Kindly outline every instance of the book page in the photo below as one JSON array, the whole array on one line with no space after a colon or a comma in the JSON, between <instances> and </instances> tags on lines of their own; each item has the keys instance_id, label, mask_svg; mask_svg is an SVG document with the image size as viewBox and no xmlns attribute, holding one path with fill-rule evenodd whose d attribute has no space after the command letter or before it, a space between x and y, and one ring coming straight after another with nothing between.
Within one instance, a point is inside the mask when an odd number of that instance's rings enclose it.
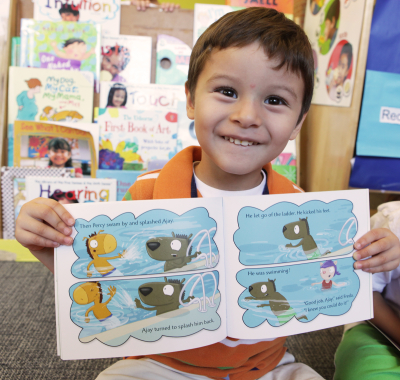
<instances>
[{"instance_id":1,"label":"book page","mask_svg":"<svg viewBox=\"0 0 400 380\"><path fill-rule=\"evenodd\" d=\"M353 243L369 230L369 205L368 190L351 190L347 191L290 194L249 197L224 198L225 228L225 250L230 253L227 265L227 288L229 292L227 300L228 336L241 339L265 339L297 334L372 318L372 280L370 274L353 268Z\"/></svg>"},{"instance_id":2,"label":"book page","mask_svg":"<svg viewBox=\"0 0 400 380\"><path fill-rule=\"evenodd\" d=\"M71 247L63 246L56 249L56 289L59 350L62 359L102 358L160 353L179 351L212 344L222 340L226 337L224 257L222 215L222 199L218 198L202 199L177 199L64 205L76 220L73 236L75 241Z\"/></svg>"}]
</instances>

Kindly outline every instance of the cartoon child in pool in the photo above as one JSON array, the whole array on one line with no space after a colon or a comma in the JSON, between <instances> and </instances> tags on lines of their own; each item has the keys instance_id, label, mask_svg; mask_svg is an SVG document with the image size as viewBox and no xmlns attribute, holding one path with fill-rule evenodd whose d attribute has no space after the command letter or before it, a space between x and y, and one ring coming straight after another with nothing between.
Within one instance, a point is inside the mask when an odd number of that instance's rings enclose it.
<instances>
[{"instance_id":1,"label":"cartoon child in pool","mask_svg":"<svg viewBox=\"0 0 400 380\"><path fill-rule=\"evenodd\" d=\"M107 301L103 302L103 294L101 284L98 282L87 282L80 285L73 291L73 298L76 303L80 305L87 305L93 302L95 304L86 310L85 317L85 322L89 324L90 320L89 313L93 312L94 316L100 321L107 331L108 330L117 327L121 324L118 318L111 313L107 306L110 302L116 293L116 287L110 286L108 288L109 293L107 294L110 296Z\"/></svg>"},{"instance_id":2,"label":"cartoon child in pool","mask_svg":"<svg viewBox=\"0 0 400 380\"><path fill-rule=\"evenodd\" d=\"M82 239L86 241L87 252L92 259L89 263L87 267L87 276L91 277L93 273L90 268L93 264L95 268L103 277L110 276L108 275L112 274L116 276L122 276L124 275L108 262L114 259L122 258L125 253L125 249L121 254L120 252L117 256L109 257L99 257L100 255L104 255L113 252L117 247L117 242L114 236L110 234L100 234L105 230L100 230L97 234L96 232Z\"/></svg>"},{"instance_id":3,"label":"cartoon child in pool","mask_svg":"<svg viewBox=\"0 0 400 380\"><path fill-rule=\"evenodd\" d=\"M320 282L310 284L313 286L318 284L322 284L322 289L324 290L331 289L333 284L337 287L341 287L345 285L345 283L336 283L332 281L332 279L335 275L339 275L342 274L338 272L337 267L337 261L328 260L320 264L320 274L323 280Z\"/></svg>"}]
</instances>

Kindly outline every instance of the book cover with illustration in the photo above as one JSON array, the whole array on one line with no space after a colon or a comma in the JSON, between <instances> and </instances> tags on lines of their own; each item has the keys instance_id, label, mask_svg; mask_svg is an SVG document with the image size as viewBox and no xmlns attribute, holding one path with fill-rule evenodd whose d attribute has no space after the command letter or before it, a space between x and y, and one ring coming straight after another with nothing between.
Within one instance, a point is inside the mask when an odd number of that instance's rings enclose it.
<instances>
[{"instance_id":1,"label":"book cover with illustration","mask_svg":"<svg viewBox=\"0 0 400 380\"><path fill-rule=\"evenodd\" d=\"M83 72L68 70L55 70L18 67L9 67L9 74L8 105L8 165L13 166L13 126L15 120L91 123L92 121L93 97L93 73L81 71Z\"/></svg>"},{"instance_id":2,"label":"book cover with illustration","mask_svg":"<svg viewBox=\"0 0 400 380\"><path fill-rule=\"evenodd\" d=\"M58 123L26 121L15 121L14 126L14 166L19 167L54 168L74 168L74 176L79 177L90 176L95 177L97 168L98 156L99 127L97 124L77 123Z\"/></svg>"},{"instance_id":3,"label":"book cover with illustration","mask_svg":"<svg viewBox=\"0 0 400 380\"><path fill-rule=\"evenodd\" d=\"M1 194L3 238L6 239L15 239L15 222L18 215L23 204L27 202L26 181L26 176L57 177L70 177L71 173L71 170L67 168L30 168L8 167L1 167Z\"/></svg>"},{"instance_id":4,"label":"book cover with illustration","mask_svg":"<svg viewBox=\"0 0 400 380\"><path fill-rule=\"evenodd\" d=\"M147 169L150 161L168 161L176 153L177 139L177 116L176 112L160 109L150 110L129 110L118 108L107 108L103 109L99 109L98 123L100 127L99 169L124 170L138 170Z\"/></svg>"},{"instance_id":5,"label":"book cover with illustration","mask_svg":"<svg viewBox=\"0 0 400 380\"><path fill-rule=\"evenodd\" d=\"M96 87L99 79L100 46L101 26L89 23L40 21L31 19L21 19L21 66L51 69L57 69L87 71L93 73Z\"/></svg>"},{"instance_id":6,"label":"book cover with illustration","mask_svg":"<svg viewBox=\"0 0 400 380\"><path fill-rule=\"evenodd\" d=\"M151 37L145 36L120 35L116 36L103 36L101 43L101 62L100 81L109 81L121 83L149 84L151 77L151 65L152 43Z\"/></svg>"},{"instance_id":7,"label":"book cover with illustration","mask_svg":"<svg viewBox=\"0 0 400 380\"><path fill-rule=\"evenodd\" d=\"M312 101L313 104L327 105L341 107L347 107L351 105L357 59L365 6L365 1L343 0L311 0L305 8L305 18L304 29L310 41L314 58L314 93Z\"/></svg>"},{"instance_id":8,"label":"book cover with illustration","mask_svg":"<svg viewBox=\"0 0 400 380\"><path fill-rule=\"evenodd\" d=\"M274 170L283 175L294 183L297 183L297 161L296 144L296 140L289 140L289 141L285 148L271 163Z\"/></svg>"},{"instance_id":9,"label":"book cover with illustration","mask_svg":"<svg viewBox=\"0 0 400 380\"><path fill-rule=\"evenodd\" d=\"M178 102L186 102L185 90L184 86L176 85L144 84L105 82L101 82L100 87L100 93L99 108L125 108L129 110L154 110L159 109L173 111L177 112L178 106Z\"/></svg>"},{"instance_id":10,"label":"book cover with illustration","mask_svg":"<svg viewBox=\"0 0 400 380\"><path fill-rule=\"evenodd\" d=\"M197 40L210 25L226 14L230 12L242 9L244 8L241 6L220 5L216 4L206 4L196 3L194 7L194 15L193 38L193 47Z\"/></svg>"},{"instance_id":11,"label":"book cover with illustration","mask_svg":"<svg viewBox=\"0 0 400 380\"><path fill-rule=\"evenodd\" d=\"M182 41L175 37L163 34L159 34L157 37L157 45L156 49L157 53L156 62L156 74L155 83L159 84L176 85L180 85L184 86L187 80L189 67L190 56L192 51L190 47Z\"/></svg>"},{"instance_id":12,"label":"book cover with illustration","mask_svg":"<svg viewBox=\"0 0 400 380\"><path fill-rule=\"evenodd\" d=\"M66 0L34 0L34 19L40 21L62 21L91 23L100 25L101 29L102 35L118 35L120 28L120 0L93 0L95 1L79 0L72 1Z\"/></svg>"},{"instance_id":13,"label":"book cover with illustration","mask_svg":"<svg viewBox=\"0 0 400 380\"><path fill-rule=\"evenodd\" d=\"M96 173L96 178L114 178L117 182L117 201L122 201L124 196L137 179L138 176L145 173L145 171L125 170L114 170L98 169Z\"/></svg>"},{"instance_id":14,"label":"book cover with illustration","mask_svg":"<svg viewBox=\"0 0 400 380\"><path fill-rule=\"evenodd\" d=\"M65 206L76 220L72 235L74 245L57 247L55 254L55 268L58 353L62 359L82 359L151 354L187 350L219 342L228 336L239 339L266 339L302 333L372 318L372 274L354 269L353 243L369 230L369 202L367 190L242 197L153 200Z\"/></svg>"},{"instance_id":15,"label":"book cover with illustration","mask_svg":"<svg viewBox=\"0 0 400 380\"><path fill-rule=\"evenodd\" d=\"M26 176L26 194L27 201L40 197L53 199L60 203L65 204L89 203L96 202L109 202L116 201L116 179L80 178L51 178L32 176Z\"/></svg>"},{"instance_id":16,"label":"book cover with illustration","mask_svg":"<svg viewBox=\"0 0 400 380\"><path fill-rule=\"evenodd\" d=\"M260 7L271 8L283 13L284 13L287 18L293 19L294 7L293 0L225 0L225 4L230 6L243 7Z\"/></svg>"}]
</instances>

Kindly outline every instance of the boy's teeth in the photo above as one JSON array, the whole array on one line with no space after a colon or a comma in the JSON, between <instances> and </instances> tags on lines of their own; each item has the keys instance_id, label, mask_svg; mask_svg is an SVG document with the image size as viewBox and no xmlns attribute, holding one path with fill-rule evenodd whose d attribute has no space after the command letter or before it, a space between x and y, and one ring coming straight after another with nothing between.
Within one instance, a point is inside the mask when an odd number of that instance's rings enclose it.
<instances>
[{"instance_id":1,"label":"boy's teeth","mask_svg":"<svg viewBox=\"0 0 400 380\"><path fill-rule=\"evenodd\" d=\"M236 144L234 145L250 146L254 144L256 145L257 144L249 141L242 140L236 139L235 139L231 137L224 136L225 140L230 141L230 142Z\"/></svg>"}]
</instances>

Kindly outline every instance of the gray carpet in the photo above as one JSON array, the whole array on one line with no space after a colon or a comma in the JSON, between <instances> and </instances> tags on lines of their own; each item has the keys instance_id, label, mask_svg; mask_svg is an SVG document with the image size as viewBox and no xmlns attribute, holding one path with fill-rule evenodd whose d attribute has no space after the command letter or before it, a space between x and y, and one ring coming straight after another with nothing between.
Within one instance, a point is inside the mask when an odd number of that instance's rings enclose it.
<instances>
[{"instance_id":1,"label":"gray carpet","mask_svg":"<svg viewBox=\"0 0 400 380\"><path fill-rule=\"evenodd\" d=\"M53 276L41 263L30 263L0 262L0 362L0 379L15 380L36 380L47 379L56 380L60 379L77 380L93 379L105 368L114 363L117 359L86 360L76 361L63 361L56 355L56 338ZM334 370L333 359L336 348L341 338L342 327L338 327L305 334L298 335L288 338L289 351L301 362L306 363L328 380L332 379Z\"/></svg>"}]
</instances>

